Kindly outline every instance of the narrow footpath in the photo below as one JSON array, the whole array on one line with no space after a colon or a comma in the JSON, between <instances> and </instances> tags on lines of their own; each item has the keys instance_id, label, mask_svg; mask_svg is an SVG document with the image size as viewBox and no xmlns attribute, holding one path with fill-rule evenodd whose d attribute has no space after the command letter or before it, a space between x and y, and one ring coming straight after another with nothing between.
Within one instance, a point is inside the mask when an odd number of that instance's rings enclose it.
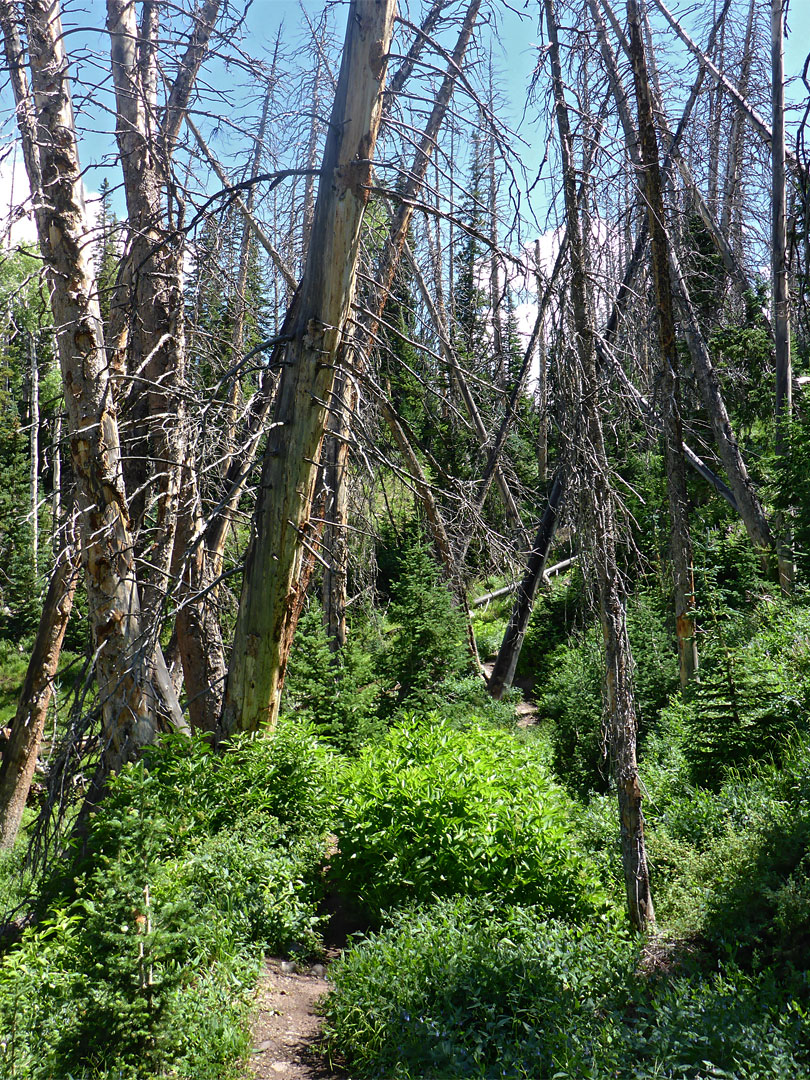
<instances>
[{"instance_id":1,"label":"narrow footpath","mask_svg":"<svg viewBox=\"0 0 810 1080\"><path fill-rule=\"evenodd\" d=\"M289 962L269 957L265 962L265 970L258 982L256 993L256 1012L252 1026L253 1047L245 1080L346 1080L346 1074L331 1071L317 1050L322 1021L315 1011L316 1002L327 990L324 965L300 966Z\"/></svg>"},{"instance_id":2,"label":"narrow footpath","mask_svg":"<svg viewBox=\"0 0 810 1080\"><path fill-rule=\"evenodd\" d=\"M255 995L256 1010L252 1026L253 1048L244 1080L352 1080L345 1071L330 1069L318 1050L322 1021L316 1010L317 1001L327 992L326 964L304 965L276 958L266 958L264 973L260 976ZM537 709L532 697L531 683L516 682L525 695L515 708L518 727L527 727L536 723ZM336 938L345 945L347 930L358 929L355 925L337 926ZM492 660L482 666L488 677L491 672ZM328 951L334 956L340 951L333 947Z\"/></svg>"}]
</instances>

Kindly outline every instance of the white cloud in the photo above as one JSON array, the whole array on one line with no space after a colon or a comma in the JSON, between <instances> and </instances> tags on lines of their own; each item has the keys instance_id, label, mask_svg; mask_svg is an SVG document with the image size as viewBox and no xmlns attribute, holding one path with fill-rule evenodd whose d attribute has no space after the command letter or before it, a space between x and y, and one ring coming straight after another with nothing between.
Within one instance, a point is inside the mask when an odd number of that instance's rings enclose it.
<instances>
[{"instance_id":1,"label":"white cloud","mask_svg":"<svg viewBox=\"0 0 810 1080\"><path fill-rule=\"evenodd\" d=\"M0 153L0 244L5 247L36 246L38 241L36 226L34 219L30 190L19 143L15 142L7 145ZM98 228L100 213L100 194L81 185L85 204L87 223L86 243L93 247L98 237Z\"/></svg>"},{"instance_id":2,"label":"white cloud","mask_svg":"<svg viewBox=\"0 0 810 1080\"><path fill-rule=\"evenodd\" d=\"M24 244L35 244L37 239L30 198L30 192L20 149L16 142L6 147L4 152L0 154L0 226L4 244L14 247Z\"/></svg>"}]
</instances>

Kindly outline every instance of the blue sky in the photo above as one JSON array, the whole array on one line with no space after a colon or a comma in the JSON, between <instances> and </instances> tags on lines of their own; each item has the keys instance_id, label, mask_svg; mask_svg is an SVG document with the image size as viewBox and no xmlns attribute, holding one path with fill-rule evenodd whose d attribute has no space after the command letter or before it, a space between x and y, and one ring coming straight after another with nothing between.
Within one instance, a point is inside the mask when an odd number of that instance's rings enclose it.
<instances>
[{"instance_id":1,"label":"blue sky","mask_svg":"<svg viewBox=\"0 0 810 1080\"><path fill-rule=\"evenodd\" d=\"M491 39L495 68L499 72L509 126L518 127L523 140L520 150L530 173L534 173L542 157L545 144L545 131L534 109L529 109L521 122L532 72L536 63L538 35L537 24L538 0L523 3L518 0L513 4L492 4L499 15ZM269 55L279 26L284 24L285 36L292 43L305 37L305 23L298 0L254 0L247 17L248 36L244 44L248 51ZM791 0L788 22L789 30L786 45L786 70L789 76L799 76L810 46L810 1ZM86 137L82 148L83 164L87 169L87 185L90 190L97 190L105 173L105 169L92 167L113 149L109 137L100 133ZM104 0L66 1L65 25L104 26ZM68 47L76 57L87 48L106 50L104 34L92 32L68 36ZM675 12L689 12L684 17L686 27L693 29L698 15L710 7L706 2L688 7L670 0ZM99 119L92 127L107 128L109 121L91 100L86 116ZM302 0L305 11L313 17L324 7L322 0ZM337 3L335 17L338 36L342 36L345 4ZM799 81L793 87L793 99L798 102L805 93ZM414 1L414 20L418 19L419 5ZM623 0L615 0L617 9L623 11ZM117 180L114 171L110 171L111 181ZM93 75L91 62L86 69ZM5 178L0 172L0 186ZM703 36L694 32L699 41Z\"/></svg>"}]
</instances>

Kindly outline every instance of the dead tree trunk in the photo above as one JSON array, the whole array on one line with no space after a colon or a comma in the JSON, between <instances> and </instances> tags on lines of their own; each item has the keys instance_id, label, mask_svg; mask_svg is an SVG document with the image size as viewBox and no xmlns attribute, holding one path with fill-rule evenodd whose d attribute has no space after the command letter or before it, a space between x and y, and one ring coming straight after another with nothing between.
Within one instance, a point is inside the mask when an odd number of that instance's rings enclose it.
<instances>
[{"instance_id":1,"label":"dead tree trunk","mask_svg":"<svg viewBox=\"0 0 810 1080\"><path fill-rule=\"evenodd\" d=\"M71 543L61 553L57 560L45 598L39 625L16 712L0 765L0 849L10 848L15 842L35 770L63 640L70 614L79 574L79 548Z\"/></svg>"},{"instance_id":2,"label":"dead tree trunk","mask_svg":"<svg viewBox=\"0 0 810 1080\"><path fill-rule=\"evenodd\" d=\"M32 567L35 584L39 575L39 560L38 556L39 542L39 427L40 423L39 380L38 360L34 335L30 333L29 340L30 389L30 408L29 412L30 428L30 486L32 541Z\"/></svg>"},{"instance_id":3,"label":"dead tree trunk","mask_svg":"<svg viewBox=\"0 0 810 1080\"><path fill-rule=\"evenodd\" d=\"M605 653L605 701L610 752L618 794L623 862L629 914L632 925L642 931L655 924L645 849L641 790L636 759L636 722L625 615L615 549L615 511L601 421L594 324L586 284L588 279L577 193L572 139L565 96L553 0L544 0L556 117L562 156L564 194L572 272L571 295L581 391L581 435L575 448L585 480L579 486L582 514L589 532L590 555L599 602Z\"/></svg>"},{"instance_id":4,"label":"dead tree trunk","mask_svg":"<svg viewBox=\"0 0 810 1080\"><path fill-rule=\"evenodd\" d=\"M127 249L121 283L129 286L117 288L116 303L127 303L127 320L126 357L113 358L112 364L132 379L126 399L126 420L132 432L132 453L124 465L130 512L139 552L148 565L143 577L143 607L148 626L156 631L168 587L189 427L184 402L186 359L182 277L183 245L169 225L164 196L171 172L171 158L189 99L219 13L220 0L206 0L195 16L194 26L160 118L157 114L158 54L157 5L145 5L140 27L132 0L106 0L117 116L116 135L123 174L128 216ZM150 486L157 490L154 517L146 534L139 535L145 523Z\"/></svg>"},{"instance_id":5,"label":"dead tree trunk","mask_svg":"<svg viewBox=\"0 0 810 1080\"><path fill-rule=\"evenodd\" d=\"M58 6L44 0L31 0L26 4L25 19L33 103L29 99L14 7L4 0L0 12L7 58L11 69L29 183L37 205L37 228L48 275L67 413L91 622L96 650L97 682L102 705L105 744L101 771L114 771L154 738L164 695L156 652L145 647L142 632L139 595L133 565L133 547L120 459L121 443L103 338L97 286L86 252L87 218L84 208L66 56Z\"/></svg>"},{"instance_id":6,"label":"dead tree trunk","mask_svg":"<svg viewBox=\"0 0 810 1080\"><path fill-rule=\"evenodd\" d=\"M737 258L725 232L718 223L715 212L696 184L690 168L680 150L678 134L673 135L669 128L663 104L657 91L650 85L650 100L659 125L666 138L667 152L667 163L662 170L662 190L670 171L668 164L670 159L677 166L690 197L722 260L728 275L735 284L740 295L745 297L754 291L753 285ZM608 0L601 0L623 50L632 62L631 49ZM683 129L679 123L679 132ZM613 81L619 79L617 74ZM623 124L626 118L622 115Z\"/></svg>"},{"instance_id":7,"label":"dead tree trunk","mask_svg":"<svg viewBox=\"0 0 810 1080\"><path fill-rule=\"evenodd\" d=\"M671 287L668 264L668 240L663 226L664 208L652 99L645 60L639 11L635 0L628 0L629 49L632 63L639 122L639 138L637 143L624 92L612 54L607 57L609 74L623 119L629 150L639 172L640 185L645 197L651 248L651 265L656 303L659 346L663 371L662 388L662 414L670 525L670 549L672 562L676 627L681 685L685 687L697 669L698 663L694 615L695 607L694 580L680 409L680 378Z\"/></svg>"},{"instance_id":8,"label":"dead tree trunk","mask_svg":"<svg viewBox=\"0 0 810 1080\"><path fill-rule=\"evenodd\" d=\"M541 519L528 561L493 670L488 681L489 693L496 699L501 699L505 691L511 687L535 600L537 589L543 577L548 556L555 534L565 492L564 476L561 469L555 477L550 490L546 509Z\"/></svg>"},{"instance_id":9,"label":"dead tree trunk","mask_svg":"<svg viewBox=\"0 0 810 1080\"><path fill-rule=\"evenodd\" d=\"M737 258L741 259L742 233L740 187L742 166L743 134L742 113L736 109L731 124L725 174L723 188L723 201L720 223L721 232L729 239L729 243ZM747 97L752 59L752 45L756 5L755 0L750 1L738 88L743 97Z\"/></svg>"},{"instance_id":10,"label":"dead tree trunk","mask_svg":"<svg viewBox=\"0 0 810 1080\"><path fill-rule=\"evenodd\" d=\"M320 450L334 377L334 364L354 294L360 228L367 199L372 158L380 119L383 87L394 16L395 0L353 0L349 8L347 35L325 151L309 251L276 400L273 426L268 435L252 535L247 557L223 713L224 734L240 730L251 731L275 722L286 665L302 553L301 534L309 521Z\"/></svg>"},{"instance_id":11,"label":"dead tree trunk","mask_svg":"<svg viewBox=\"0 0 810 1080\"><path fill-rule=\"evenodd\" d=\"M338 378L342 377L349 351L353 357L351 367L355 377L362 377L366 371L367 356L377 335L407 240L413 212L413 203L420 193L477 19L482 0L471 0L462 23L458 38L425 128L419 140L402 192L400 205L392 216L390 230L379 259L375 277L366 306L367 313L362 326L355 329L350 342L345 342L338 360ZM345 540L338 539L338 533L347 531L347 519L329 519L331 513L346 513L348 502L338 487L345 482L348 456L346 437L351 427L351 414L338 415L346 406L354 401L350 385L345 383L345 394L333 394L331 401L335 434L344 432L335 447L325 447L325 458L336 463L328 476L335 495L327 500L330 538L339 557L346 557ZM399 446L403 440L410 445L392 409L383 407L382 414ZM462 599L464 592L455 562L451 555L445 565L456 594ZM338 566L327 574L330 589L334 592L345 585L345 567ZM345 596L334 594L327 604L335 614L345 607ZM414 479L418 491L430 492L419 467ZM429 523L434 522L439 511L434 503L425 507ZM442 552L442 540L436 526L431 525L438 551ZM513 504L510 491L504 485L505 498ZM479 416L479 435L487 439ZM468 395L465 402L469 409L471 400ZM474 636L469 635L474 653ZM466 603L461 599L462 610L466 611ZM411 460L418 464L414 453Z\"/></svg>"},{"instance_id":12,"label":"dead tree trunk","mask_svg":"<svg viewBox=\"0 0 810 1080\"><path fill-rule=\"evenodd\" d=\"M776 446L777 454L786 455L789 451L788 429L792 412L791 336L786 227L787 214L786 195L785 99L784 94L784 27L785 7L784 0L771 0L772 119L772 278L776 381L775 394ZM784 593L792 592L795 576L791 531L788 522L783 521L779 530L778 559L780 582Z\"/></svg>"}]
</instances>

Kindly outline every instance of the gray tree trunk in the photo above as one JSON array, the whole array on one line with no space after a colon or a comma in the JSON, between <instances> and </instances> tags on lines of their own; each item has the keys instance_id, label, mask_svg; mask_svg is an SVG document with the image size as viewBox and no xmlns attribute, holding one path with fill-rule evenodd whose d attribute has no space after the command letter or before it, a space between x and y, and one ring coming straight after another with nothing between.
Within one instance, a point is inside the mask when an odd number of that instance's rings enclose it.
<instances>
[{"instance_id":1,"label":"gray tree trunk","mask_svg":"<svg viewBox=\"0 0 810 1080\"><path fill-rule=\"evenodd\" d=\"M775 394L776 452L783 455L789 452L788 430L792 413L792 377L790 311L786 226L787 219L784 73L784 29L785 7L784 0L771 0L772 132L772 278L776 381ZM779 529L778 558L780 582L784 593L792 592L795 576L791 531L789 522L782 521Z\"/></svg>"},{"instance_id":2,"label":"gray tree trunk","mask_svg":"<svg viewBox=\"0 0 810 1080\"><path fill-rule=\"evenodd\" d=\"M308 526L321 447L334 377L334 365L354 295L361 223L368 197L372 160L382 108L382 95L395 8L394 0L353 0L349 7L346 40L325 151L309 250L283 367L264 459L253 530L246 561L223 712L223 730L226 735L238 730L252 731L276 721L292 633L303 550L301 539Z\"/></svg>"},{"instance_id":3,"label":"gray tree trunk","mask_svg":"<svg viewBox=\"0 0 810 1080\"><path fill-rule=\"evenodd\" d=\"M645 59L637 0L628 0L627 8L634 81L638 109L640 144L640 182L645 195L651 247L651 264L656 302L660 358L663 371L661 412L664 422L664 443L670 523L670 550L672 563L676 628L681 686L685 687L697 671L698 657L695 630L695 591L680 407L680 376L668 259L668 240L663 228L664 207L652 102ZM617 82L616 93L622 93Z\"/></svg>"},{"instance_id":4,"label":"gray tree trunk","mask_svg":"<svg viewBox=\"0 0 810 1080\"><path fill-rule=\"evenodd\" d=\"M580 456L579 466L587 469L587 481L580 485L581 512L589 532L590 557L598 595L605 653L605 702L609 744L619 804L623 864L630 921L641 932L655 924L644 838L642 795L636 758L636 719L631 676L631 662L615 547L616 537L615 510L601 421L594 325L586 283L588 279L577 195L572 139L565 96L553 0L544 0L556 117L562 155L564 192L572 273L570 290L581 388L582 435L575 450Z\"/></svg>"}]
</instances>

